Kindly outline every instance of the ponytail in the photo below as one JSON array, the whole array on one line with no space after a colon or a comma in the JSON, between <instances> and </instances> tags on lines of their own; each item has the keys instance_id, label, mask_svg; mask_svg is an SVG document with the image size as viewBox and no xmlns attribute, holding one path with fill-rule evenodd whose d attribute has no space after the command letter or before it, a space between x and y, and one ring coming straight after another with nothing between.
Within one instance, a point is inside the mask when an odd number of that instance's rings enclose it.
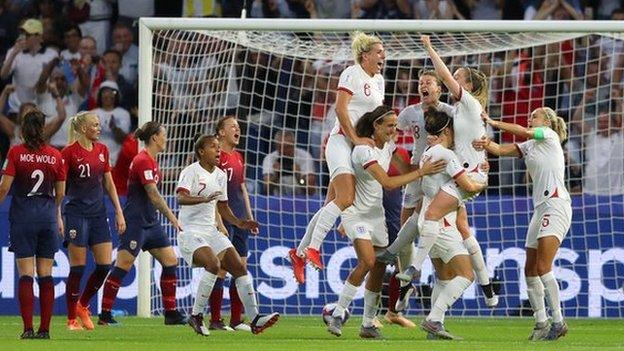
<instances>
[{"instance_id":1,"label":"ponytail","mask_svg":"<svg viewBox=\"0 0 624 351\"><path fill-rule=\"evenodd\" d=\"M489 82L488 78L485 73L482 72L477 69L468 67L464 67L468 75L468 79L472 84L472 91L470 92L479 102L484 110L486 110L488 102L489 94Z\"/></svg>"},{"instance_id":2,"label":"ponytail","mask_svg":"<svg viewBox=\"0 0 624 351\"><path fill-rule=\"evenodd\" d=\"M542 107L535 110L530 114L534 115L538 110L541 110L546 120L550 121L551 129L556 132L559 137L561 144L567 139L567 128L565 120L561 117L557 116L555 111L548 107Z\"/></svg>"},{"instance_id":3,"label":"ponytail","mask_svg":"<svg viewBox=\"0 0 624 351\"><path fill-rule=\"evenodd\" d=\"M152 136L159 133L162 126L163 125L159 122L154 121L150 121L143 124L140 128L136 129L134 134L137 139L143 141L147 146Z\"/></svg>"}]
</instances>

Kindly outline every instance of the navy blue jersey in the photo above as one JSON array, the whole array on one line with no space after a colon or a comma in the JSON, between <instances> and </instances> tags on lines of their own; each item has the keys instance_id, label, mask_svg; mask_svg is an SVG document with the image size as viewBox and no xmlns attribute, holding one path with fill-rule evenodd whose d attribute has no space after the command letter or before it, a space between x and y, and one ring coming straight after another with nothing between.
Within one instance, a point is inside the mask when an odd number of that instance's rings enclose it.
<instances>
[{"instance_id":1,"label":"navy blue jersey","mask_svg":"<svg viewBox=\"0 0 624 351\"><path fill-rule=\"evenodd\" d=\"M56 213L54 189L54 184L59 181L65 181L66 176L61 153L56 149L48 145L43 146L37 150L30 150L23 144L19 144L9 150L3 169L3 174L14 177L12 185L12 198L9 215L9 221L14 222L56 222Z\"/></svg>"},{"instance_id":2,"label":"navy blue jersey","mask_svg":"<svg viewBox=\"0 0 624 351\"><path fill-rule=\"evenodd\" d=\"M158 184L161 178L157 162L148 154L146 150L143 150L134 157L130 167L128 179L128 192L127 201L123 210L125 218L128 222L135 221L139 221L142 227L148 227L158 223L157 210L150 201L144 186L148 184Z\"/></svg>"},{"instance_id":3,"label":"navy blue jersey","mask_svg":"<svg viewBox=\"0 0 624 351\"><path fill-rule=\"evenodd\" d=\"M69 201L65 204L65 213L83 217L95 217L106 216L106 209L104 203L104 191L103 182L104 174L111 171L108 148L104 144L98 143L93 143L93 147L90 151L83 148L78 142L75 142L63 149L62 154L65 161L65 167L67 174L66 194Z\"/></svg>"}]
</instances>

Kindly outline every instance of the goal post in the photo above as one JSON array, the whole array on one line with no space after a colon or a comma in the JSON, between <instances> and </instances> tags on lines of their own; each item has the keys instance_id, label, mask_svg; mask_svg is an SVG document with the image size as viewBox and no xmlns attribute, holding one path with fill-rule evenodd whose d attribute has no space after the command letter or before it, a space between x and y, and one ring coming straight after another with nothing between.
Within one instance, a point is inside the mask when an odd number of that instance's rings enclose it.
<instances>
[{"instance_id":1,"label":"goal post","mask_svg":"<svg viewBox=\"0 0 624 351\"><path fill-rule=\"evenodd\" d=\"M624 300L624 216L622 191L600 188L600 175L587 170L592 155L601 155L593 141L604 111L608 116L609 129L622 121L622 95L624 22L619 21L570 21L336 20L172 18L140 18L139 23L139 125L155 119L168 128L168 150L158 159L163 175L162 193L176 214L175 185L180 170L192 160L192 137L197 133L214 132L216 121L226 115L236 115L243 130L239 151L245 156L252 209L261 226L261 235L249 239L248 267L258 293L261 310L304 315L318 313L324 304L335 301L348 272L355 264L353 251L347 240L332 230L321 250L328 269L320 273L308 268L306 284L296 286L287 259L287 250L296 245L313 213L322 205L328 178L323 159L323 143L335 119L335 90L340 72L351 63L350 34L357 30L380 35L386 50L386 103L398 110L418 101L417 80L419 69L432 67L420 42L420 33L431 34L433 45L452 69L466 64L481 69L491 78L488 110L492 117L526 125L528 114L535 106L549 105L568 121L570 140L566 146L566 180L573 191L574 222L553 268L561 283L563 310L567 316L622 317L624 312L619 306ZM467 205L470 222L483 250L491 276L501 280L501 307L488 311L479 290L471 287L450 312L456 315L522 315L526 287L522 271L524 260L524 240L532 209L529 186L525 183L522 161L490 159L493 170L487 193ZM290 167L290 179L273 185L266 193L263 175L273 167L262 163L266 155L276 150L276 132L293 132L295 147L309 153L315 184L309 184L292 165L301 161L283 156L280 167ZM163 312L158 281L161 267L149 256L139 262L139 315L145 317ZM183 309L190 308L201 270L187 268L180 259L178 302ZM423 312L423 298L412 301L411 313ZM399 135L399 144L409 149L414 136ZM175 234L164 218L164 223L177 253ZM431 266L426 264L422 285L429 284ZM361 291L353 307L356 314L362 310ZM495 139L512 143L511 137L492 132ZM618 169L607 168L607 175L618 178ZM611 154L617 165L623 155Z\"/></svg>"}]
</instances>

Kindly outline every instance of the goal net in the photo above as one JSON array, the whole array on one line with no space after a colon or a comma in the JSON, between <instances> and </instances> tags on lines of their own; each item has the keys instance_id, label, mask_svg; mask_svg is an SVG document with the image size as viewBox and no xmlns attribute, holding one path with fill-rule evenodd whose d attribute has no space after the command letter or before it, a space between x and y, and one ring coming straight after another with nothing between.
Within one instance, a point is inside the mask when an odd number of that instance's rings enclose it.
<instances>
[{"instance_id":1,"label":"goal net","mask_svg":"<svg viewBox=\"0 0 624 351\"><path fill-rule=\"evenodd\" d=\"M437 31L427 22L382 22L291 21L292 29L269 30L271 22L259 20L159 20L141 21L141 121L158 120L168 128L168 149L159 160L163 176L162 192L176 212L175 188L179 172L193 160L192 140L195 133L214 133L217 120L226 115L237 116L243 132L238 150L245 156L247 184L254 214L261 225L259 236L250 238L249 268L262 310L301 315L319 314L323 304L336 301L346 277L355 264L355 254L348 240L332 230L321 249L326 269L320 272L307 268L305 285L296 285L287 257L287 250L296 246L313 214L322 205L329 180L323 156L323 146L336 117L334 107L339 74L353 61L349 42L354 29L377 28L387 53L384 70L386 102L398 111L419 101L417 86L419 70L432 67L419 40L420 33L430 33L434 46L452 69L465 65L480 69L491 79L488 111L493 118L526 125L531 109L548 105L567 121L570 139L566 144L566 180L573 197L573 223L555 261L554 271L560 282L563 308L566 316L622 317L624 270L623 150L622 93L624 57L622 32L608 32L579 25L564 30L559 22L547 27L528 22L505 29L505 22L494 22L496 29L486 23L444 22L444 31ZM467 205L470 223L481 245L491 277L496 281L502 301L494 311L486 308L481 291L473 285L450 310L451 315L525 315L529 312L523 271L525 256L524 241L532 210L529 184L522 159L491 159L490 185L486 193ZM190 310L201 270L191 270L180 260L177 295L179 307ZM161 267L153 260L151 269L150 304L151 314L160 314L163 308L158 284ZM431 266L427 263L422 278L422 297L413 299L408 314L414 315L427 311ZM400 134L398 144L410 151L415 135ZM265 156L279 149L279 141L286 144L281 155L265 163ZM491 132L496 141L520 142L509 135ZM356 297L351 312L362 313L362 291ZM264 181L266 174L279 174L269 186ZM175 247L176 234L163 219ZM228 294L225 288L224 310L228 310ZM289 139L297 152L289 154ZM537 32L534 28L550 28L554 31Z\"/></svg>"}]
</instances>

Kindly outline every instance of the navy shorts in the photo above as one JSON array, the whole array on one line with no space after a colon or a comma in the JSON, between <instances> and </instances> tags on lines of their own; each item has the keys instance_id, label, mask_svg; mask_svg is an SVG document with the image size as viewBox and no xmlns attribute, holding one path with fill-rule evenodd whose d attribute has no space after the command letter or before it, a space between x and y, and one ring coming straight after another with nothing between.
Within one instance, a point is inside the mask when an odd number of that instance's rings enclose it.
<instances>
[{"instance_id":1,"label":"navy shorts","mask_svg":"<svg viewBox=\"0 0 624 351\"><path fill-rule=\"evenodd\" d=\"M56 222L30 222L28 223L11 223L9 237L9 251L14 252L17 258L22 258L33 257L53 259L55 254L59 249L59 236Z\"/></svg>"},{"instance_id":2,"label":"navy shorts","mask_svg":"<svg viewBox=\"0 0 624 351\"><path fill-rule=\"evenodd\" d=\"M98 244L110 242L112 241L108 219L106 216L96 217L84 217L69 215L65 215L65 237L64 246L66 246L70 243L79 247L90 247Z\"/></svg>"},{"instance_id":3,"label":"navy shorts","mask_svg":"<svg viewBox=\"0 0 624 351\"><path fill-rule=\"evenodd\" d=\"M119 236L120 242L118 250L126 250L136 257L141 249L144 251L171 246L171 242L170 240L164 231L160 223L148 227L144 227L133 223L127 223L127 228L124 234Z\"/></svg>"},{"instance_id":4,"label":"navy shorts","mask_svg":"<svg viewBox=\"0 0 624 351\"><path fill-rule=\"evenodd\" d=\"M226 229L228 230L229 238L238 254L242 257L246 258L248 254L248 238L250 233L248 230L244 230L230 224L226 224Z\"/></svg>"}]
</instances>

